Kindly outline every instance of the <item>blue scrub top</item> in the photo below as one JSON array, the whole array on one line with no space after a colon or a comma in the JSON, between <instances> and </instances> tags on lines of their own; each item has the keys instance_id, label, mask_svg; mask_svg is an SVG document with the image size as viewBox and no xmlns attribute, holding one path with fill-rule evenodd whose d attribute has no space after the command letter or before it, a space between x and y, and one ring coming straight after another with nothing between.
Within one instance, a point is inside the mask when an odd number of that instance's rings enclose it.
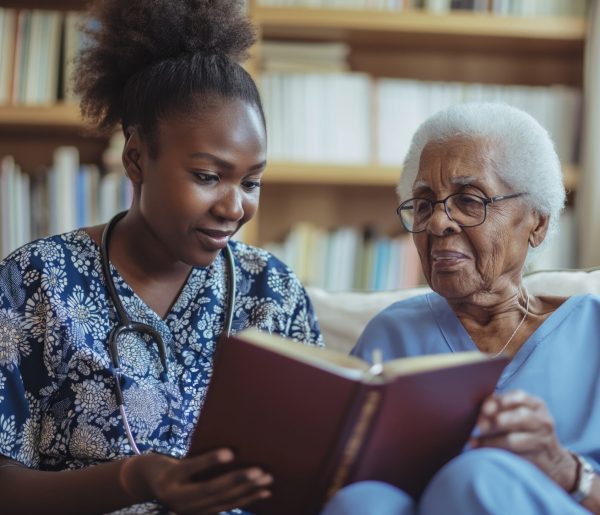
<instances>
[{"instance_id":1,"label":"blue scrub top","mask_svg":"<svg viewBox=\"0 0 600 515\"><path fill-rule=\"evenodd\" d=\"M544 400L555 421L558 440L565 446L588 457L600 472L600 297L595 295L577 295L569 298L538 327L517 352L500 377L496 389L497 393L520 388ZM385 360L418 355L477 350L477 347L444 298L434 292L398 302L383 310L369 322L352 353L370 362L374 348L380 348Z\"/></svg>"}]
</instances>

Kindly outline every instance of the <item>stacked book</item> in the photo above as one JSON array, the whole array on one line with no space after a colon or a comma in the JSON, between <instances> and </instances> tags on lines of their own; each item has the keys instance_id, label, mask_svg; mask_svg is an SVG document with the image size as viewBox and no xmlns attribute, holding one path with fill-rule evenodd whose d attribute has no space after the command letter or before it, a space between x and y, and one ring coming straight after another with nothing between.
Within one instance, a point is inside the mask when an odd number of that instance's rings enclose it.
<instances>
[{"instance_id":1,"label":"stacked book","mask_svg":"<svg viewBox=\"0 0 600 515\"><path fill-rule=\"evenodd\" d=\"M414 132L421 123L438 111L456 103L482 101L507 103L528 112L548 130L555 144L559 157L564 164L577 163L578 140L582 103L581 91L577 88L560 85L548 86L531 86L423 81L400 79L371 79L368 75L359 73L323 72L265 72L262 77L261 87L269 136L269 158L274 161L311 162L360 165L374 163L386 166L402 164Z\"/></svg>"},{"instance_id":2,"label":"stacked book","mask_svg":"<svg viewBox=\"0 0 600 515\"><path fill-rule=\"evenodd\" d=\"M422 10L434 13L446 13L453 10L463 10L478 12L487 12L498 15L525 16L585 16L587 0L572 0L568 1L560 0L259 0L259 5L270 6L354 9L389 10L405 11L410 10Z\"/></svg>"},{"instance_id":3,"label":"stacked book","mask_svg":"<svg viewBox=\"0 0 600 515\"><path fill-rule=\"evenodd\" d=\"M80 165L77 147L58 147L55 152L52 167L45 173L32 180L28 174L22 173L12 157L6 156L0 160L0 260L21 245L33 239L105 222L117 212L126 209L130 206L132 193L130 183L122 172L117 171L101 174L97 165Z\"/></svg>"},{"instance_id":4,"label":"stacked book","mask_svg":"<svg viewBox=\"0 0 600 515\"><path fill-rule=\"evenodd\" d=\"M85 42L79 27L82 17L81 13L46 10L0 8L0 104L31 105L50 105L60 100L67 101L74 101L75 97L69 84L76 54Z\"/></svg>"},{"instance_id":5,"label":"stacked book","mask_svg":"<svg viewBox=\"0 0 600 515\"><path fill-rule=\"evenodd\" d=\"M376 234L369 230L363 230L353 227L340 227L329 231L311 224L300 222L293 226L283 242L266 244L265 248L273 253L291 267L304 284L323 288L332 291L365 290L387 290L416 286L422 282L420 262L411 237L404 235L392 237Z\"/></svg>"}]
</instances>

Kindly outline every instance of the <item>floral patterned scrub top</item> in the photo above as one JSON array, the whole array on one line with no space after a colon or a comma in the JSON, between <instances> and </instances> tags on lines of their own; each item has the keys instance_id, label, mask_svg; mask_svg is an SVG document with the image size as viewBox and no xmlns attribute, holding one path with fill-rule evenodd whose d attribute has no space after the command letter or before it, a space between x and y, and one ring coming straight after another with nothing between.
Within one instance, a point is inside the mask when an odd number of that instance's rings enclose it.
<instances>
[{"instance_id":1,"label":"floral patterned scrub top","mask_svg":"<svg viewBox=\"0 0 600 515\"><path fill-rule=\"evenodd\" d=\"M117 405L107 345L109 333L116 324L115 310L109 298L102 274L99 246L83 231L79 230L26 244L0 263L0 454L33 468L52 471L79 468L132 455ZM119 297L132 320L149 324L161 334L167 349L168 378L161 381L162 368L156 343L136 333L127 333L120 338L118 345L121 369L124 374L124 393L126 412L137 444L142 453L150 450L178 457L184 456L204 399L211 372L216 342L224 326L224 306L227 301L227 269L221 254L210 267L194 268L168 315L163 320L139 298L112 267L112 275ZM268 252L237 242L231 242L237 273L237 295L234 314L233 332L252 326L311 344L322 344L318 324L308 297L292 271ZM144 513L159 512L146 506Z\"/></svg>"}]
</instances>

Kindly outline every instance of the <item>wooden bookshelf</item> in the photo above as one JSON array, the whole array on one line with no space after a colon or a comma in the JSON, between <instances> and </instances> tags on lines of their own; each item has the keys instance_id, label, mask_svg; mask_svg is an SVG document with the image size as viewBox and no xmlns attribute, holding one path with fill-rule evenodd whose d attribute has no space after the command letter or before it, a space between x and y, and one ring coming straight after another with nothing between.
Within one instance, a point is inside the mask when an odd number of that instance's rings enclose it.
<instances>
[{"instance_id":1,"label":"wooden bookshelf","mask_svg":"<svg viewBox=\"0 0 600 515\"><path fill-rule=\"evenodd\" d=\"M575 17L555 17L533 18L495 15L488 13L476 13L456 11L440 15L415 10L409 11L398 11L296 8L256 6L253 13L254 18L260 27L264 38L275 39L326 40L344 41L350 43L366 39L382 42L382 38L389 43L403 42L406 35L420 34L437 39L451 37L461 42L464 38L476 39L480 43L488 42L504 48L518 44L520 49L528 42L536 48L549 51L556 48L581 47L585 38L585 20Z\"/></svg>"},{"instance_id":2,"label":"wooden bookshelf","mask_svg":"<svg viewBox=\"0 0 600 515\"><path fill-rule=\"evenodd\" d=\"M344 42L350 47L349 63L352 70L367 73L374 77L390 77L432 81L448 81L545 86L553 84L581 87L583 75L583 52L586 34L585 19L570 17L538 17L528 18L456 11L440 15L417 11L381 11L261 6L254 3L251 9L252 16L259 28L261 40L301 42ZM399 231L393 212L396 203L395 190L400 174L400 167L372 165L358 166L273 161L268 164L258 217L248 234L253 242L259 244L281 237L296 221L301 220L323 226L373 224L383 231L393 234ZM577 186L577 167L568 165L563 172L567 191L575 191Z\"/></svg>"},{"instance_id":3,"label":"wooden bookshelf","mask_svg":"<svg viewBox=\"0 0 600 515\"><path fill-rule=\"evenodd\" d=\"M455 11L440 16L419 11L374 11L254 6L253 15L264 39L298 41L335 41L347 43L352 48L349 60L352 69L365 72L377 77L396 77L428 80L537 85L560 84L581 86L583 73L583 54L586 28L585 19L573 17L514 17Z\"/></svg>"},{"instance_id":4,"label":"wooden bookshelf","mask_svg":"<svg viewBox=\"0 0 600 515\"><path fill-rule=\"evenodd\" d=\"M287 185L292 184L325 185L332 186L339 185L377 187L384 186L395 187L398 183L401 173L401 168L394 166L368 165L339 165L311 163L279 162L268 162L264 181L270 184ZM566 165L563 171L565 189L574 191L577 187L579 170L574 165Z\"/></svg>"},{"instance_id":5,"label":"wooden bookshelf","mask_svg":"<svg viewBox=\"0 0 600 515\"><path fill-rule=\"evenodd\" d=\"M70 10L75 11L82 10L89 1L90 0L2 0L1 7L11 8L32 9L64 10Z\"/></svg>"},{"instance_id":6,"label":"wooden bookshelf","mask_svg":"<svg viewBox=\"0 0 600 515\"><path fill-rule=\"evenodd\" d=\"M80 115L78 105L60 104L41 106L0 106L0 156L13 155L23 171L32 174L37 174L52 164L52 158L55 148L62 145L74 145L79 147L82 163L101 163L103 153L108 141L107 137L96 134L91 127L83 122Z\"/></svg>"},{"instance_id":7,"label":"wooden bookshelf","mask_svg":"<svg viewBox=\"0 0 600 515\"><path fill-rule=\"evenodd\" d=\"M418 11L384 11L261 6L250 0L250 14L259 31L259 42L247 67L259 79L260 40L343 42L350 46L349 65L352 70L367 73L374 77L389 77L430 80L533 85L561 84L580 87L583 79L583 51L586 35L586 20L570 17L521 18L455 11L440 16ZM247 240L256 245L280 236L296 221L304 219L330 227L345 224L377 223L390 232L398 227L394 218L395 190L401 167L316 163L272 162L268 165L258 218L247 228ZM0 106L0 154L12 152L27 171L48 163L53 145L76 144L83 151L82 158L99 162L107 139L93 138L80 118L77 106L59 104L47 106ZM87 0L15 0L2 3L2 7L75 10L84 8ZM570 191L577 188L577 172L575 167L566 167L565 184Z\"/></svg>"},{"instance_id":8,"label":"wooden bookshelf","mask_svg":"<svg viewBox=\"0 0 600 515\"><path fill-rule=\"evenodd\" d=\"M368 166L320 164L316 163L273 162L268 164L264 179L270 183L283 184L305 183L305 184L352 185L374 186L383 185L392 186L396 184L400 176L400 169L396 167L387 167L376 165Z\"/></svg>"},{"instance_id":9,"label":"wooden bookshelf","mask_svg":"<svg viewBox=\"0 0 600 515\"><path fill-rule=\"evenodd\" d=\"M17 106L0 106L0 127L15 127L28 128L40 131L46 130L65 129L84 130L89 128L82 120L77 105L67 104L60 103L60 104L41 106L29 106L25 105Z\"/></svg>"}]
</instances>

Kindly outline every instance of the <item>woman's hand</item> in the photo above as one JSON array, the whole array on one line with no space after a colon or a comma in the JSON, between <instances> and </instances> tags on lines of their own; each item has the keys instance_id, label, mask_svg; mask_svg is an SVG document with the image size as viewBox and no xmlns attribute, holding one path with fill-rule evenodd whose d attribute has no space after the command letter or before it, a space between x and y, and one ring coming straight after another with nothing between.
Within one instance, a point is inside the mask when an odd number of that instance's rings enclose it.
<instances>
[{"instance_id":1,"label":"woman's hand","mask_svg":"<svg viewBox=\"0 0 600 515\"><path fill-rule=\"evenodd\" d=\"M223 473L207 480L193 479L196 476L209 473L217 467L232 462L235 456L229 449L220 449L200 455L179 460L168 456L157 454L148 454L124 460L120 470L120 482L123 488L130 496L133 503L156 500L177 514L209 515L246 505L257 500L266 498L271 495L267 488L273 481L272 477L257 467L238 469Z\"/></svg>"},{"instance_id":2,"label":"woman's hand","mask_svg":"<svg viewBox=\"0 0 600 515\"><path fill-rule=\"evenodd\" d=\"M520 390L516 390L502 395L492 395L483 403L476 426L476 434L470 441L473 448L484 447L495 447L510 451L535 464L552 479L568 492L572 491L576 480L577 463L569 451L562 447L556 436L554 422L543 401Z\"/></svg>"}]
</instances>

